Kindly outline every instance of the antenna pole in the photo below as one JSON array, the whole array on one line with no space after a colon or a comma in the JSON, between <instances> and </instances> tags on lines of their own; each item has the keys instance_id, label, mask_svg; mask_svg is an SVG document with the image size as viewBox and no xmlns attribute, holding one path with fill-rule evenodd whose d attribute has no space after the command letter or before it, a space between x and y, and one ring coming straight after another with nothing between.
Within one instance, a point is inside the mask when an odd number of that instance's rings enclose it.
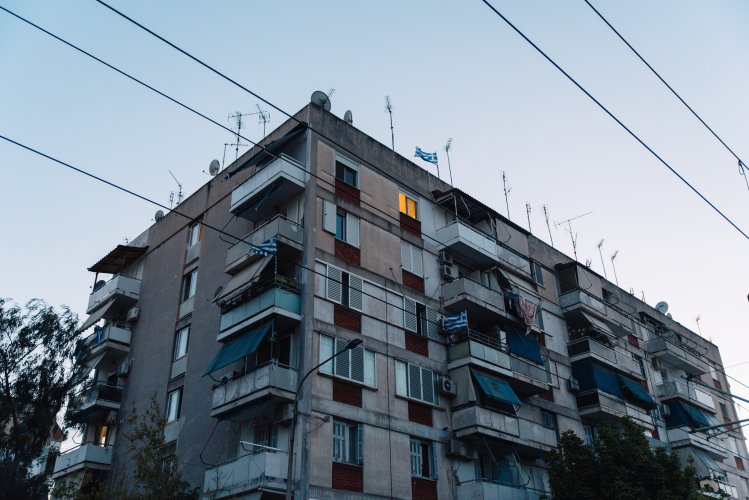
<instances>
[{"instance_id":1,"label":"antenna pole","mask_svg":"<svg viewBox=\"0 0 749 500\"><path fill-rule=\"evenodd\" d=\"M701 327L700 328L701 315L698 314L698 315L695 320L697 325L700 336L702 336Z\"/></svg>"},{"instance_id":2,"label":"antenna pole","mask_svg":"<svg viewBox=\"0 0 749 500\"><path fill-rule=\"evenodd\" d=\"M511 190L511 188L508 190L507 184L506 173L504 170L502 174L503 188L506 204L507 214L507 218L511 220L510 217L509 204L508 199L508 195Z\"/></svg>"},{"instance_id":3,"label":"antenna pole","mask_svg":"<svg viewBox=\"0 0 749 500\"><path fill-rule=\"evenodd\" d=\"M178 185L178 193L176 206L180 204L183 198L182 184L180 182L172 172L171 170L168 170L170 174ZM170 198L170 205L173 198L173 192Z\"/></svg>"},{"instance_id":4,"label":"antenna pole","mask_svg":"<svg viewBox=\"0 0 749 500\"><path fill-rule=\"evenodd\" d=\"M260 108L259 104L256 104L258 111L257 113L251 113L253 114L257 114L259 118L259 122L262 122L263 126L263 137L267 136L266 135L266 124L269 123L270 119L270 114Z\"/></svg>"},{"instance_id":5,"label":"antenna pole","mask_svg":"<svg viewBox=\"0 0 749 500\"><path fill-rule=\"evenodd\" d=\"M394 131L392 113L392 105L390 96L386 94L385 98L386 106L386 110L389 114L390 121L391 135L391 148L394 152Z\"/></svg>"},{"instance_id":6,"label":"antenna pole","mask_svg":"<svg viewBox=\"0 0 749 500\"><path fill-rule=\"evenodd\" d=\"M555 222L555 226L557 227L564 224L568 224L568 228L566 229L569 233L571 238L573 249L573 253L577 262L576 244L577 238L577 234L572 232L571 221L578 219L593 213L592 211L560 222Z\"/></svg>"},{"instance_id":7,"label":"antenna pole","mask_svg":"<svg viewBox=\"0 0 749 500\"><path fill-rule=\"evenodd\" d=\"M603 257L602 256L602 246L604 242L604 239L601 239L597 246L599 251L599 254L601 259L604 275L607 280L607 276Z\"/></svg>"},{"instance_id":8,"label":"antenna pole","mask_svg":"<svg viewBox=\"0 0 749 500\"><path fill-rule=\"evenodd\" d=\"M529 202L526 202L526 208L528 224L529 232L532 233L531 226L530 215L531 211L531 207Z\"/></svg>"},{"instance_id":9,"label":"antenna pole","mask_svg":"<svg viewBox=\"0 0 749 500\"><path fill-rule=\"evenodd\" d=\"M547 210L547 206L543 204L543 209L547 227L549 234L552 247L554 246L552 233L550 229L548 212Z\"/></svg>"},{"instance_id":10,"label":"antenna pole","mask_svg":"<svg viewBox=\"0 0 749 500\"><path fill-rule=\"evenodd\" d=\"M618 255L618 250L614 252L614 253L611 257L611 261L614 274L617 286L619 286L618 279L616 272L615 265L615 260Z\"/></svg>"},{"instance_id":11,"label":"antenna pole","mask_svg":"<svg viewBox=\"0 0 749 500\"><path fill-rule=\"evenodd\" d=\"M449 152L451 148L453 138L449 138L446 144L444 149L447 157L448 163L448 167L450 179L450 184L452 187L453 183L453 180L451 170L451 166ZM438 172L438 177L439 175L439 170Z\"/></svg>"}]
</instances>

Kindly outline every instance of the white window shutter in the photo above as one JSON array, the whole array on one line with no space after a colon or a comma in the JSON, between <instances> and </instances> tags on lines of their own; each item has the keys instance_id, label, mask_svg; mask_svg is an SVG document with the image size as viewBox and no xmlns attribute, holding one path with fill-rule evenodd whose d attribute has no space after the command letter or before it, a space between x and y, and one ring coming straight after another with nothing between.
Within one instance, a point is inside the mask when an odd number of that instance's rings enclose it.
<instances>
[{"instance_id":1,"label":"white window shutter","mask_svg":"<svg viewBox=\"0 0 749 500\"><path fill-rule=\"evenodd\" d=\"M327 267L327 274L326 297L334 302L341 303L342 299L342 271L339 269L329 265Z\"/></svg>"},{"instance_id":2,"label":"white window shutter","mask_svg":"<svg viewBox=\"0 0 749 500\"><path fill-rule=\"evenodd\" d=\"M349 273L349 307L361 311L363 310L363 279L360 277Z\"/></svg>"},{"instance_id":3,"label":"white window shutter","mask_svg":"<svg viewBox=\"0 0 749 500\"><path fill-rule=\"evenodd\" d=\"M375 355L374 351L364 350L364 378L363 383L367 385L372 387L376 387L376 376Z\"/></svg>"},{"instance_id":4,"label":"white window shutter","mask_svg":"<svg viewBox=\"0 0 749 500\"><path fill-rule=\"evenodd\" d=\"M411 264L412 261L411 256L411 246L408 242L401 240L401 264L403 268L407 271L411 272L412 267Z\"/></svg>"},{"instance_id":5,"label":"white window shutter","mask_svg":"<svg viewBox=\"0 0 749 500\"><path fill-rule=\"evenodd\" d=\"M432 308L428 307L426 308L427 324L427 336L433 339L439 339L439 334L441 322L441 318L439 312Z\"/></svg>"},{"instance_id":6,"label":"white window shutter","mask_svg":"<svg viewBox=\"0 0 749 500\"><path fill-rule=\"evenodd\" d=\"M364 382L365 373L364 360L364 349L360 346L350 350L351 368L351 379L360 382Z\"/></svg>"},{"instance_id":7,"label":"white window shutter","mask_svg":"<svg viewBox=\"0 0 749 500\"><path fill-rule=\"evenodd\" d=\"M412 272L418 276L423 276L423 251L420 247L411 246Z\"/></svg>"},{"instance_id":8,"label":"white window shutter","mask_svg":"<svg viewBox=\"0 0 749 500\"><path fill-rule=\"evenodd\" d=\"M349 213L346 213L346 235L347 243L355 247L360 248L360 219L357 217Z\"/></svg>"},{"instance_id":9,"label":"white window shutter","mask_svg":"<svg viewBox=\"0 0 749 500\"><path fill-rule=\"evenodd\" d=\"M409 397L413 399L422 400L421 368L419 366L408 364L409 386Z\"/></svg>"},{"instance_id":10,"label":"white window shutter","mask_svg":"<svg viewBox=\"0 0 749 500\"><path fill-rule=\"evenodd\" d=\"M346 353L341 354L335 358L335 375L345 378L350 378L350 355L351 351L344 352ZM348 343L345 339L335 339L336 347L336 353L343 351Z\"/></svg>"},{"instance_id":11,"label":"white window shutter","mask_svg":"<svg viewBox=\"0 0 749 500\"><path fill-rule=\"evenodd\" d=\"M427 369L421 368L422 395L422 400L429 403L435 403L435 386L434 375L432 371Z\"/></svg>"},{"instance_id":12,"label":"white window shutter","mask_svg":"<svg viewBox=\"0 0 749 500\"><path fill-rule=\"evenodd\" d=\"M405 297L403 298L404 320L404 328L412 332L418 332L417 321L417 311L416 313L417 306L416 302L409 298Z\"/></svg>"},{"instance_id":13,"label":"white window shutter","mask_svg":"<svg viewBox=\"0 0 749 500\"><path fill-rule=\"evenodd\" d=\"M404 362L395 360L396 388L396 395L408 397L408 379L407 366Z\"/></svg>"},{"instance_id":14,"label":"white window shutter","mask_svg":"<svg viewBox=\"0 0 749 500\"><path fill-rule=\"evenodd\" d=\"M335 204L327 200L323 200L323 229L328 232L335 234L336 232L336 214L337 208Z\"/></svg>"},{"instance_id":15,"label":"white window shutter","mask_svg":"<svg viewBox=\"0 0 749 500\"><path fill-rule=\"evenodd\" d=\"M334 338L324 335L320 335L319 362L322 362L334 355ZM330 360L319 368L322 373L333 374L334 360Z\"/></svg>"}]
</instances>

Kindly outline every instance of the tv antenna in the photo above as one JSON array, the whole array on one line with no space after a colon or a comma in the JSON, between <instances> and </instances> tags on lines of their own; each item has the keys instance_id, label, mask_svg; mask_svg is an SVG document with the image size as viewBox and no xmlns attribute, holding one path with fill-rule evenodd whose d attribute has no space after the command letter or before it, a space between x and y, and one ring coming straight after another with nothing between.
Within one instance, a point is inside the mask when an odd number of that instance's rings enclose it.
<instances>
[{"instance_id":1,"label":"tv antenna","mask_svg":"<svg viewBox=\"0 0 749 500\"><path fill-rule=\"evenodd\" d=\"M615 264L614 262L618 255L619 251L617 249L611 257L611 261L614 274L617 286L619 286L618 279L615 268Z\"/></svg>"},{"instance_id":2,"label":"tv antenna","mask_svg":"<svg viewBox=\"0 0 749 500\"><path fill-rule=\"evenodd\" d=\"M526 209L528 224L529 232L532 233L531 226L530 216L531 212L531 206L529 202L526 202Z\"/></svg>"},{"instance_id":3,"label":"tv antenna","mask_svg":"<svg viewBox=\"0 0 749 500\"><path fill-rule=\"evenodd\" d=\"M588 258L586 260L585 267L590 268L592 264L592 259Z\"/></svg>"},{"instance_id":4,"label":"tv antenna","mask_svg":"<svg viewBox=\"0 0 749 500\"><path fill-rule=\"evenodd\" d=\"M236 139L235 143L225 144L225 149L227 145L228 146L235 146L235 162L238 158L238 150L240 146L248 146L248 144L242 143L240 142L242 123L243 125L242 118L245 116L249 116L255 113L246 113L244 114L238 111L233 114L228 114L228 121L235 120L236 126L236 134L235 132Z\"/></svg>"},{"instance_id":5,"label":"tv antenna","mask_svg":"<svg viewBox=\"0 0 749 500\"><path fill-rule=\"evenodd\" d=\"M547 209L547 207L544 203L543 208L544 214L547 227L547 228L549 232L550 240L552 246L553 248L553 239L551 229L550 231L549 217Z\"/></svg>"},{"instance_id":6,"label":"tv antenna","mask_svg":"<svg viewBox=\"0 0 749 500\"><path fill-rule=\"evenodd\" d=\"M183 190L182 192L183 187L181 183L172 172L171 170L168 170L170 174L178 186L177 201L175 206L179 205L182 201L183 197ZM171 209L174 199L174 191L170 191L170 207Z\"/></svg>"},{"instance_id":7,"label":"tv antenna","mask_svg":"<svg viewBox=\"0 0 749 500\"><path fill-rule=\"evenodd\" d=\"M702 336L701 327L700 328L701 315L698 314L698 315L695 320L697 325L698 331L700 335L701 336Z\"/></svg>"},{"instance_id":8,"label":"tv antenna","mask_svg":"<svg viewBox=\"0 0 749 500\"><path fill-rule=\"evenodd\" d=\"M263 137L267 136L266 135L266 126L270 121L270 113L261 109L259 105L260 104L256 104L258 111L250 114L251 115L258 115L258 123L263 123Z\"/></svg>"},{"instance_id":9,"label":"tv antenna","mask_svg":"<svg viewBox=\"0 0 749 500\"><path fill-rule=\"evenodd\" d=\"M571 223L573 221L593 213L592 211L576 216L560 222L555 222L555 227L559 227L561 225L568 224L566 229L570 235L573 249L573 253L576 261L577 261L577 255L576 251L577 243L577 233L573 233Z\"/></svg>"},{"instance_id":10,"label":"tv antenna","mask_svg":"<svg viewBox=\"0 0 749 500\"><path fill-rule=\"evenodd\" d=\"M451 166L449 152L451 150L452 146L453 139L452 138L448 138L447 142L444 147L444 151L445 151L448 162L448 167L450 179L450 183L452 187L453 183L453 182L451 170ZM439 168L438 170L438 178L439 176Z\"/></svg>"},{"instance_id":11,"label":"tv antenna","mask_svg":"<svg viewBox=\"0 0 749 500\"><path fill-rule=\"evenodd\" d=\"M502 172L503 189L506 203L507 215L508 220L512 220L510 218L509 204L508 200L508 196L511 191L512 188L507 186L507 176L505 171Z\"/></svg>"},{"instance_id":12,"label":"tv antenna","mask_svg":"<svg viewBox=\"0 0 749 500\"><path fill-rule=\"evenodd\" d=\"M392 104L390 96L386 94L385 99L385 110L389 113L391 133L391 148L394 152L394 132L392 112Z\"/></svg>"},{"instance_id":13,"label":"tv antenna","mask_svg":"<svg viewBox=\"0 0 749 500\"><path fill-rule=\"evenodd\" d=\"M602 264L604 275L604 276L607 280L607 276L603 257L602 256L602 247L605 239L601 239L597 245Z\"/></svg>"}]
</instances>

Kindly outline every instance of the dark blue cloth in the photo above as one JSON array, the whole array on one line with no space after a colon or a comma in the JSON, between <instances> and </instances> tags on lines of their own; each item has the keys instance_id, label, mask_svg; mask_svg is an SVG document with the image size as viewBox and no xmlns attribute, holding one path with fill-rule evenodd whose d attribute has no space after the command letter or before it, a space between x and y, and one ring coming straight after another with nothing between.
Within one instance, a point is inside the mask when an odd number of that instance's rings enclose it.
<instances>
[{"instance_id":1,"label":"dark blue cloth","mask_svg":"<svg viewBox=\"0 0 749 500\"><path fill-rule=\"evenodd\" d=\"M250 354L254 353L271 328L272 323L268 323L256 329L246 333L232 340L228 343L223 345L204 374L204 376L228 365Z\"/></svg>"},{"instance_id":2,"label":"dark blue cloth","mask_svg":"<svg viewBox=\"0 0 749 500\"><path fill-rule=\"evenodd\" d=\"M638 382L623 375L619 375L619 379L622 385L624 392L625 399L626 399L632 403L645 408L652 409L657 407L656 403L642 386Z\"/></svg>"},{"instance_id":3,"label":"dark blue cloth","mask_svg":"<svg viewBox=\"0 0 749 500\"><path fill-rule=\"evenodd\" d=\"M534 336L530 335L526 335L524 331L518 326L512 323L505 323L503 326L506 333L507 342L510 352L529 360L538 364L544 364L538 343Z\"/></svg>"},{"instance_id":4,"label":"dark blue cloth","mask_svg":"<svg viewBox=\"0 0 749 500\"><path fill-rule=\"evenodd\" d=\"M580 385L581 391L592 390L597 389L619 397L624 396L617 374L611 369L589 359L583 359L572 364L574 374Z\"/></svg>"},{"instance_id":5,"label":"dark blue cloth","mask_svg":"<svg viewBox=\"0 0 749 500\"><path fill-rule=\"evenodd\" d=\"M669 428L688 426L693 429L702 428L720 424L715 416L681 401L675 400L669 400L664 403L669 407L670 412L670 416L666 417L666 427Z\"/></svg>"},{"instance_id":6,"label":"dark blue cloth","mask_svg":"<svg viewBox=\"0 0 749 500\"><path fill-rule=\"evenodd\" d=\"M521 405L521 402L510 386L507 382L498 378L484 374L475 370L471 370L482 391L486 396L499 401L505 403L515 406Z\"/></svg>"}]
</instances>

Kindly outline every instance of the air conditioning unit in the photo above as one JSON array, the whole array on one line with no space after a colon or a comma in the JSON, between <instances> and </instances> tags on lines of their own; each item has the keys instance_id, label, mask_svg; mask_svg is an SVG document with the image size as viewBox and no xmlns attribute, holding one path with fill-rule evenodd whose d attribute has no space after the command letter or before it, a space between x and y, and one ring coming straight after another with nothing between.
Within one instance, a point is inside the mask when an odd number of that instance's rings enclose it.
<instances>
[{"instance_id":1,"label":"air conditioning unit","mask_svg":"<svg viewBox=\"0 0 749 500\"><path fill-rule=\"evenodd\" d=\"M439 251L438 258L441 264L448 264L452 265L453 264L453 260L452 256L448 251L443 249Z\"/></svg>"},{"instance_id":2,"label":"air conditioning unit","mask_svg":"<svg viewBox=\"0 0 749 500\"><path fill-rule=\"evenodd\" d=\"M455 384L449 378L445 377L440 377L439 382L439 392L442 394L453 397L456 395L456 391Z\"/></svg>"},{"instance_id":3,"label":"air conditioning unit","mask_svg":"<svg viewBox=\"0 0 749 500\"><path fill-rule=\"evenodd\" d=\"M568 390L573 393L577 393L580 391L580 387L579 382L576 378L572 377L567 380Z\"/></svg>"},{"instance_id":4,"label":"air conditioning unit","mask_svg":"<svg viewBox=\"0 0 749 500\"><path fill-rule=\"evenodd\" d=\"M130 361L126 360L118 366L117 371L117 375L118 377L122 377L124 378L128 376L129 372L130 365Z\"/></svg>"},{"instance_id":5,"label":"air conditioning unit","mask_svg":"<svg viewBox=\"0 0 749 500\"><path fill-rule=\"evenodd\" d=\"M293 412L293 404L289 403L284 405L279 408L277 416L277 422L286 422L292 420Z\"/></svg>"},{"instance_id":6,"label":"air conditioning unit","mask_svg":"<svg viewBox=\"0 0 749 500\"><path fill-rule=\"evenodd\" d=\"M138 307L133 307L128 310L126 317L126 321L132 323L132 322L136 322L139 318L140 312L140 308Z\"/></svg>"},{"instance_id":7,"label":"air conditioning unit","mask_svg":"<svg viewBox=\"0 0 749 500\"><path fill-rule=\"evenodd\" d=\"M446 264L442 264L440 267L440 274L443 279L451 281L455 278L455 276L452 265Z\"/></svg>"},{"instance_id":8,"label":"air conditioning unit","mask_svg":"<svg viewBox=\"0 0 749 500\"><path fill-rule=\"evenodd\" d=\"M466 444L456 439L452 439L448 441L447 454L450 456L465 458L473 458L474 454L468 451Z\"/></svg>"},{"instance_id":9,"label":"air conditioning unit","mask_svg":"<svg viewBox=\"0 0 749 500\"><path fill-rule=\"evenodd\" d=\"M671 415L671 411L669 406L665 404L660 404L660 407L659 407L661 415L664 417L668 417Z\"/></svg>"}]
</instances>

